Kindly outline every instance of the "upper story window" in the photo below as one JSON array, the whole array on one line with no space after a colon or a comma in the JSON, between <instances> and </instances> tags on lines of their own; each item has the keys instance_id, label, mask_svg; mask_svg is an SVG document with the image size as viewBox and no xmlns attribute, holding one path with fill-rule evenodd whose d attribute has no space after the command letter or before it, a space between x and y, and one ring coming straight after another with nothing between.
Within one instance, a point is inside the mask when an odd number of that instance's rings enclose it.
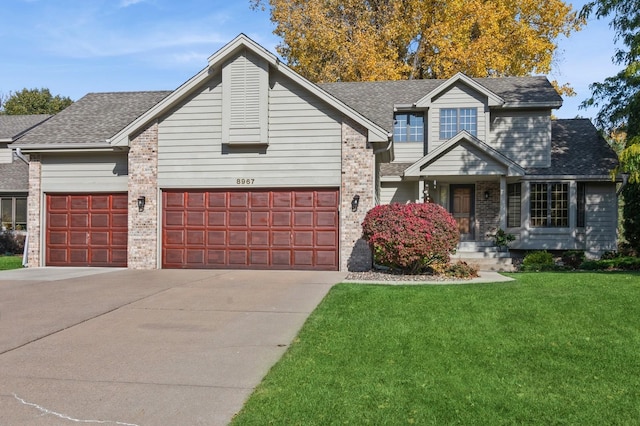
<instances>
[{"instance_id":1,"label":"upper story window","mask_svg":"<svg viewBox=\"0 0 640 426\"><path fill-rule=\"evenodd\" d=\"M394 114L393 142L424 142L424 114L420 112L403 112Z\"/></svg>"},{"instance_id":2,"label":"upper story window","mask_svg":"<svg viewBox=\"0 0 640 426\"><path fill-rule=\"evenodd\" d=\"M443 140L449 139L456 135L460 130L465 130L474 136L477 136L477 108L442 108L440 111L440 139Z\"/></svg>"},{"instance_id":3,"label":"upper story window","mask_svg":"<svg viewBox=\"0 0 640 426\"><path fill-rule=\"evenodd\" d=\"M531 183L530 190L530 218L532 227L567 227L569 215L569 187L567 183Z\"/></svg>"}]
</instances>

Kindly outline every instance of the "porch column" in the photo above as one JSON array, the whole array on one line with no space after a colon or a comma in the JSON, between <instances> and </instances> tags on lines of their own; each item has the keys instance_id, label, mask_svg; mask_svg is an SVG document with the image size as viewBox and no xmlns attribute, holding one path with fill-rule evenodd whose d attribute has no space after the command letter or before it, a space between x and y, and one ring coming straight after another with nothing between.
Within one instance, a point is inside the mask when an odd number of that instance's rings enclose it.
<instances>
[{"instance_id":1,"label":"porch column","mask_svg":"<svg viewBox=\"0 0 640 426\"><path fill-rule=\"evenodd\" d=\"M419 201L417 202L423 203L425 202L424 195L425 181L423 178L419 178L421 179L418 182L418 195L416 199Z\"/></svg>"},{"instance_id":2,"label":"porch column","mask_svg":"<svg viewBox=\"0 0 640 426\"><path fill-rule=\"evenodd\" d=\"M499 223L499 227L504 230L506 229L507 225L507 191L506 176L502 175L500 177L500 204Z\"/></svg>"}]
</instances>

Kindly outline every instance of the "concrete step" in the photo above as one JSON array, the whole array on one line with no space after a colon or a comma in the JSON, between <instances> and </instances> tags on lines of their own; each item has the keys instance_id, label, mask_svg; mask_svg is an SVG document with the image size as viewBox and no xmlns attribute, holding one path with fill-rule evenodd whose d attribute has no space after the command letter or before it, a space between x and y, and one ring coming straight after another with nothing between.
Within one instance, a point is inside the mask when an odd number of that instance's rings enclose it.
<instances>
[{"instance_id":1,"label":"concrete step","mask_svg":"<svg viewBox=\"0 0 640 426\"><path fill-rule=\"evenodd\" d=\"M511 258L474 258L456 257L452 257L452 262L463 261L470 265L474 265L481 271L495 271L510 272L515 271L515 269Z\"/></svg>"}]
</instances>

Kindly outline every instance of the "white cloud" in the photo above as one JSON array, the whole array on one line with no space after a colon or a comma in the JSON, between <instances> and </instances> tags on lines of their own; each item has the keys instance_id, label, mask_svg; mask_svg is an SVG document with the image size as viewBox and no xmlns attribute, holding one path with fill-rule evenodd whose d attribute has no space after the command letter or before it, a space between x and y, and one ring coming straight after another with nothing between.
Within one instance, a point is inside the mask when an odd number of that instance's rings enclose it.
<instances>
[{"instance_id":1,"label":"white cloud","mask_svg":"<svg viewBox=\"0 0 640 426\"><path fill-rule=\"evenodd\" d=\"M125 8L136 4L145 2L147 0L121 0L119 6L123 8Z\"/></svg>"}]
</instances>

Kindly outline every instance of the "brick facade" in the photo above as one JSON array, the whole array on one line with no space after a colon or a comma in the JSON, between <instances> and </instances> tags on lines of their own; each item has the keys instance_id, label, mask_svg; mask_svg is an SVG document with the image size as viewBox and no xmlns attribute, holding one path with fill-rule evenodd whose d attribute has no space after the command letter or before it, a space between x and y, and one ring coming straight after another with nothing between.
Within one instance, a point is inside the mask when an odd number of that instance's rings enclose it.
<instances>
[{"instance_id":1,"label":"brick facade","mask_svg":"<svg viewBox=\"0 0 640 426\"><path fill-rule=\"evenodd\" d=\"M371 253L367 243L362 239L362 223L367 211L375 206L374 189L375 157L371 148L367 142L367 133L366 129L345 118L342 124L342 171L340 221L341 271L362 271L369 270L372 264ZM359 196L359 205L356 212L352 211L351 203L355 195Z\"/></svg>"},{"instance_id":2,"label":"brick facade","mask_svg":"<svg viewBox=\"0 0 640 426\"><path fill-rule=\"evenodd\" d=\"M476 185L475 203L476 241L492 240L486 235L493 233L499 227L500 215L500 187L499 182L491 181L478 181ZM489 198L485 200L485 192L489 192Z\"/></svg>"},{"instance_id":3,"label":"brick facade","mask_svg":"<svg viewBox=\"0 0 640 426\"><path fill-rule=\"evenodd\" d=\"M41 262L41 240L42 236L41 227L42 198L41 189L41 156L36 154L31 154L29 165L29 180L28 184L29 192L27 204L27 217L28 243L27 266L32 267L44 266Z\"/></svg>"},{"instance_id":4,"label":"brick facade","mask_svg":"<svg viewBox=\"0 0 640 426\"><path fill-rule=\"evenodd\" d=\"M156 122L136 136L130 143L130 150L128 156L128 207L129 222L128 235L128 268L135 269L154 269L158 267L158 216L159 212L157 179L158 171L158 127ZM145 197L144 211L140 212L138 208L137 201L140 196Z\"/></svg>"}]
</instances>

